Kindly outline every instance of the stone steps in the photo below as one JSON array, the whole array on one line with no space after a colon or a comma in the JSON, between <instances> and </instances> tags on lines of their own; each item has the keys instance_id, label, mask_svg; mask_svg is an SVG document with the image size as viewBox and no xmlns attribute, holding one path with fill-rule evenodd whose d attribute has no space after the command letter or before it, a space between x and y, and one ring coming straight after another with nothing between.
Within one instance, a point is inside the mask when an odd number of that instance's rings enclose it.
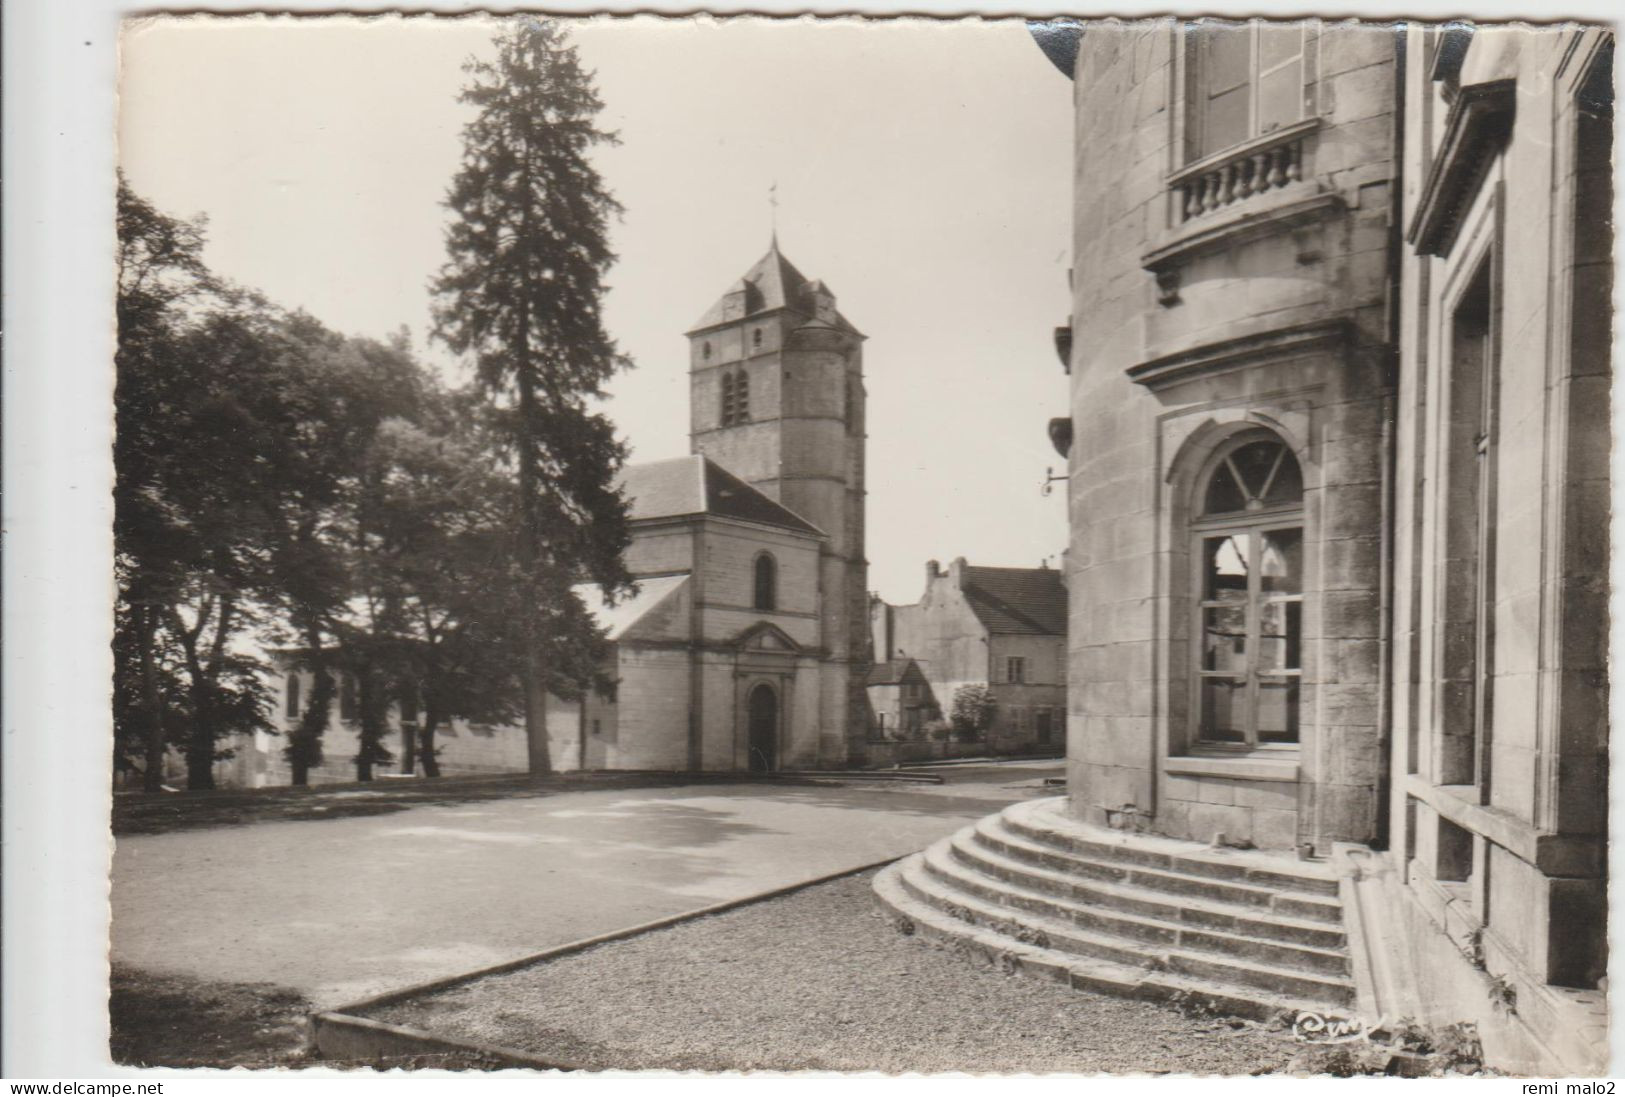
<instances>
[{"instance_id":1,"label":"stone steps","mask_svg":"<svg viewBox=\"0 0 1625 1097\"><path fill-rule=\"evenodd\" d=\"M1146 903L1134 898L1130 889L1107 889L1074 884L1063 875L1029 869L968 844L963 831L948 843L947 855L964 868L964 873L942 872L936 862L936 846L925 855L926 867L953 885L1044 917L1061 919L1078 926L1156 946L1184 947L1252 958L1262 962L1339 976L1348 974L1349 961L1341 934L1327 934L1339 939L1314 946L1285 938L1288 933L1305 929L1301 924L1280 924L1264 919L1183 908L1175 900L1161 899ZM1193 918L1205 913L1209 922L1229 922L1222 929Z\"/></svg>"},{"instance_id":2,"label":"stone steps","mask_svg":"<svg viewBox=\"0 0 1625 1097\"><path fill-rule=\"evenodd\" d=\"M1344 1015L1356 1000L1339 906L1334 896L1337 878L1322 866L1275 861L1258 854L1235 855L1153 837L1097 831L1062 817L1054 800L1015 805L885 869L876 879L877 896L903 927L978 950L999 964L1082 987L1153 1000L1199 1002L1212 1009L1260 1019L1303 1011Z\"/></svg>"},{"instance_id":3,"label":"stone steps","mask_svg":"<svg viewBox=\"0 0 1625 1097\"><path fill-rule=\"evenodd\" d=\"M1177 878L1177 887L1192 887L1206 881L1239 888L1283 892L1296 901L1319 900L1330 908L1337 908L1341 888L1336 873L1322 866L1303 864L1301 875L1282 866L1267 866L1261 863L1281 858L1254 853L1211 852L1193 843L1147 836L1067 829L1068 820L1056 818L1054 812L1041 809L1058 804L1058 798L1016 804L998 817L1014 833L1036 843L1073 856L1078 861L1092 861L1143 873L1148 881L1170 875ZM1116 840L1104 840L1110 833Z\"/></svg>"},{"instance_id":4,"label":"stone steps","mask_svg":"<svg viewBox=\"0 0 1625 1097\"><path fill-rule=\"evenodd\" d=\"M986 857L989 853L1005 862L1004 871L1020 874L1043 886L1063 887L1076 900L1219 931L1269 937L1285 943L1334 950L1347 948L1340 905L1315 896L1310 905L1314 918L1297 914L1298 898L1267 893L1261 898L1250 893L1243 903L1194 892L1183 892L1163 873L1150 880L1134 871L1100 865L1049 849L1015 834L998 815L980 821L974 828L974 849L965 851L966 858Z\"/></svg>"}]
</instances>

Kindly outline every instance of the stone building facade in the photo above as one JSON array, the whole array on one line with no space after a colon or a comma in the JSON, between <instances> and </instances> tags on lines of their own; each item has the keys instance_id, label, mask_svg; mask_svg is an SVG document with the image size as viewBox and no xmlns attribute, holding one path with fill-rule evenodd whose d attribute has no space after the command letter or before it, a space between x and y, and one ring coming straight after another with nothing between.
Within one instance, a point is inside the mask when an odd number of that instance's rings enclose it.
<instances>
[{"instance_id":1,"label":"stone building facade","mask_svg":"<svg viewBox=\"0 0 1625 1097\"><path fill-rule=\"evenodd\" d=\"M1404 35L1401 248L1391 567L1391 684L1385 845L1406 900L1392 907L1409 947L1404 959L1438 1000L1478 1021L1517 1062L1542 1064L1548 1073L1584 1073L1606 1056L1602 986L1607 966L1608 639L1613 257L1613 36L1598 28L1408 28ZM1485 974L1514 1009L1483 1008Z\"/></svg>"},{"instance_id":2,"label":"stone building facade","mask_svg":"<svg viewBox=\"0 0 1625 1097\"><path fill-rule=\"evenodd\" d=\"M1068 808L1078 823L1323 858L1346 846L1374 850L1365 872L1392 880L1379 903L1394 967L1409 973L1424 1020L1474 1020L1504 1064L1567 1074L1596 1069L1605 936L1611 224L1612 38L1601 30L1155 21L1090 25L1042 43L1074 81L1076 167L1072 314L1062 333L1072 401L1061 437L1069 453Z\"/></svg>"},{"instance_id":3,"label":"stone building facade","mask_svg":"<svg viewBox=\"0 0 1625 1097\"><path fill-rule=\"evenodd\" d=\"M1387 314L1395 118L1392 36L1376 29L1324 32L1314 25L1179 27L1150 23L1086 31L1076 58L1077 147L1071 431L1069 466L1071 631L1069 777L1077 811L1099 823L1108 809L1155 816L1160 832L1205 840L1217 833L1274 849L1372 839L1378 833L1380 457L1390 352ZM1267 97L1245 77L1264 58L1278 58ZM1213 94L1206 80L1241 81L1233 97Z\"/></svg>"},{"instance_id":4,"label":"stone building facade","mask_svg":"<svg viewBox=\"0 0 1625 1097\"><path fill-rule=\"evenodd\" d=\"M817 645L821 660L819 759L832 766L861 755L866 718L864 685L869 663L865 505L866 403L862 350L865 337L842 315L827 284L804 277L782 254L775 236L769 251L707 311L689 333L691 447L825 533L817 570Z\"/></svg>"},{"instance_id":5,"label":"stone building facade","mask_svg":"<svg viewBox=\"0 0 1625 1097\"><path fill-rule=\"evenodd\" d=\"M962 556L945 569L934 559L926 565L926 586L918 603L892 606L877 597L870 599L872 640L877 665L913 663L928 685L936 719L948 718L956 691L970 685L988 685L997 706L985 739L986 749L999 754L1038 751L1061 747L1066 697L1067 594L1060 571L1047 568L1000 568L969 565ZM885 712L885 683L871 686L873 712ZM926 712L915 706L916 720Z\"/></svg>"},{"instance_id":6,"label":"stone building facade","mask_svg":"<svg viewBox=\"0 0 1625 1097\"><path fill-rule=\"evenodd\" d=\"M820 604L825 533L701 455L629 467L625 484L633 518L626 566L638 580L638 595L630 602L597 609L613 640L617 690L613 700L592 699L605 710L602 729L585 739L585 768L681 770L773 770L846 764L846 738L839 733L844 706L831 713L824 705L831 694Z\"/></svg>"}]
</instances>

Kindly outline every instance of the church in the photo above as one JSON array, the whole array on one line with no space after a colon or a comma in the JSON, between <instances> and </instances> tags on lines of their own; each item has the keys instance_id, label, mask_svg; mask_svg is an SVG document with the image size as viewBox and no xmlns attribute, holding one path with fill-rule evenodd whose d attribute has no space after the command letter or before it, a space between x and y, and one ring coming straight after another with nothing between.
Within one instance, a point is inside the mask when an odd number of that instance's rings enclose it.
<instances>
[{"instance_id":1,"label":"church","mask_svg":"<svg viewBox=\"0 0 1625 1097\"><path fill-rule=\"evenodd\" d=\"M691 454L627 467L621 483L629 504L631 542L625 558L635 589L610 605L593 583L576 588L611 640L613 697L549 698L546 725L555 770L760 771L843 767L863 761L868 726L866 685L870 664L864 513L865 432L861 334L838 310L824 283L806 278L781 254L776 237L765 255L720 297L689 331ZM446 775L527 771L529 755L523 726L472 725L457 719L437 731L438 769ZM280 737L260 733L243 740L216 771L221 786L285 785L290 779ZM358 728L353 686L345 682L324 737L326 760L310 772L313 783L353 780ZM273 688L280 731L296 728L313 685L310 673L284 659ZM396 708L389 744L410 776L418 714Z\"/></svg>"},{"instance_id":2,"label":"church","mask_svg":"<svg viewBox=\"0 0 1625 1097\"><path fill-rule=\"evenodd\" d=\"M691 455L628 467L624 479L633 535L625 560L638 585L632 599L599 611L614 646L615 699L589 699L585 706L555 701L550 726L554 757L590 769L769 770L844 767L862 752L867 730L865 684L869 662L864 514L865 398L861 333L837 310L834 296L822 282L806 278L782 255L775 238L768 252L723 294L689 332Z\"/></svg>"}]
</instances>

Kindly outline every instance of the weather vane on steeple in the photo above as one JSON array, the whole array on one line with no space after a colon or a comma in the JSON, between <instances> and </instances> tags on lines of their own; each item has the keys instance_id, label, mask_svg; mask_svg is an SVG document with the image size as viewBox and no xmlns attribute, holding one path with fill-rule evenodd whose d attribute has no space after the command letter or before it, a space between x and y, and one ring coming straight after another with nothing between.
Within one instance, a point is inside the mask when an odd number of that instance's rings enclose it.
<instances>
[{"instance_id":1,"label":"weather vane on steeple","mask_svg":"<svg viewBox=\"0 0 1625 1097\"><path fill-rule=\"evenodd\" d=\"M769 194L770 216L772 243L777 247L777 210L778 206L777 191L777 184L776 180L769 186Z\"/></svg>"}]
</instances>

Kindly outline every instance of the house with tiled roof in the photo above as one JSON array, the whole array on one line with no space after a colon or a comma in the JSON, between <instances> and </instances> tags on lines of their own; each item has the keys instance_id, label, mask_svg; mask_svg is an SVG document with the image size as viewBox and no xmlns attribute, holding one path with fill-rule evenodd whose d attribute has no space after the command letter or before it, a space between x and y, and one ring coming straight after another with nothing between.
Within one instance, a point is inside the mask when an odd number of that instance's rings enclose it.
<instances>
[{"instance_id":1,"label":"house with tiled roof","mask_svg":"<svg viewBox=\"0 0 1625 1097\"><path fill-rule=\"evenodd\" d=\"M893 605L871 598L871 636L877 664L911 663L917 667L945 719L951 714L954 695L965 686L988 685L997 705L984 742L992 753L1060 752L1064 741L1067 593L1061 572L1054 569L975 566L958 557L945 570L934 559L926 565L926 588L917 604ZM871 684L871 708L884 701Z\"/></svg>"},{"instance_id":2,"label":"house with tiled roof","mask_svg":"<svg viewBox=\"0 0 1625 1097\"><path fill-rule=\"evenodd\" d=\"M872 722L873 739L880 741L901 738L923 732L928 725L942 717L942 706L917 662L911 659L904 658L874 663L865 681Z\"/></svg>"}]
</instances>

